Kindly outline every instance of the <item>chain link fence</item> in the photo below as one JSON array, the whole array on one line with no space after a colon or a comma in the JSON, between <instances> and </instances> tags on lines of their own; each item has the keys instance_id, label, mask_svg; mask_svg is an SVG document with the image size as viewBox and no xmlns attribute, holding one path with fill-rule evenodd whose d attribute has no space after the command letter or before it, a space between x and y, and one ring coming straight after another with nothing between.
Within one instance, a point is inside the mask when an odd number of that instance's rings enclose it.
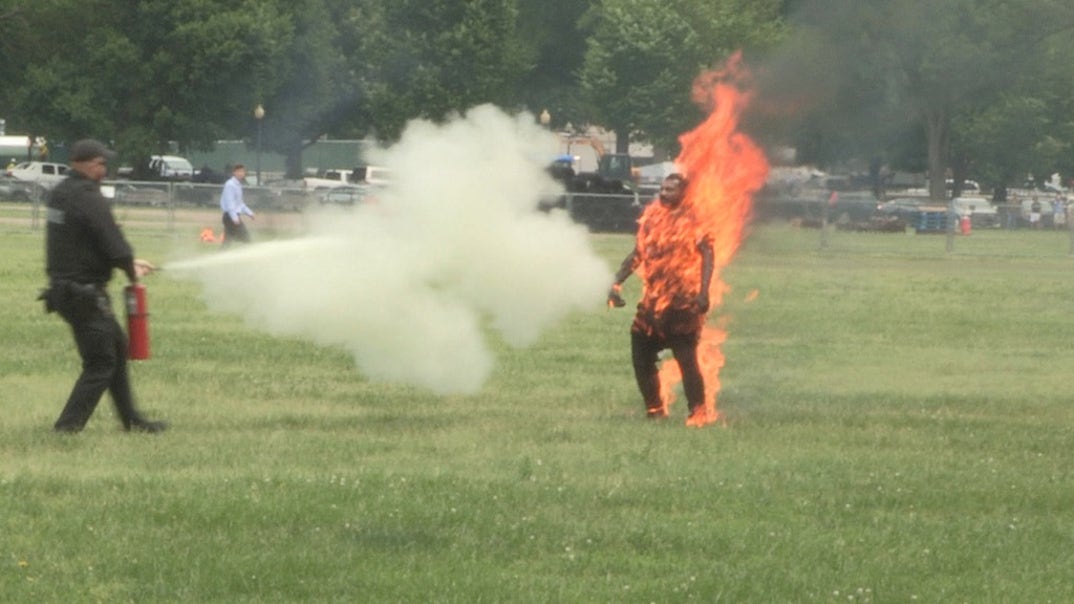
<instances>
[{"instance_id":1,"label":"chain link fence","mask_svg":"<svg viewBox=\"0 0 1074 604\"><path fill-rule=\"evenodd\" d=\"M111 201L118 216L137 213L141 222L158 222L169 231L174 230L179 213L185 221L191 215L199 215L205 223L208 216L215 216L214 225L219 222L219 200L223 185L182 182L107 180L102 182L102 191ZM617 194L566 193L555 198L542 201L540 209L547 212L556 209L564 211L576 222L585 226L592 232L609 233L634 233L642 208L652 198L637 193ZM245 186L243 190L245 202L260 216L299 215L307 211L340 203L332 189L309 189L301 186L289 187L267 187ZM25 192L15 196L5 195L0 189L0 202L11 201L8 211L9 218L26 217L32 229L42 229L48 190L29 182Z\"/></svg>"},{"instance_id":2,"label":"chain link fence","mask_svg":"<svg viewBox=\"0 0 1074 604\"><path fill-rule=\"evenodd\" d=\"M140 213L148 220L158 220L169 230L174 229L178 210L203 210L202 214L219 214L219 200L223 185L182 182L107 180L102 182L102 193L111 200L117 212L142 209L148 211ZM246 187L243 191L246 204L260 214L301 213L310 207L324 203L324 190L308 190L302 187ZM0 201L29 202L29 220L31 229L42 228L48 189L34 183L27 183L23 193L11 195L0 189ZM12 217L21 215L16 208L11 211Z\"/></svg>"}]
</instances>

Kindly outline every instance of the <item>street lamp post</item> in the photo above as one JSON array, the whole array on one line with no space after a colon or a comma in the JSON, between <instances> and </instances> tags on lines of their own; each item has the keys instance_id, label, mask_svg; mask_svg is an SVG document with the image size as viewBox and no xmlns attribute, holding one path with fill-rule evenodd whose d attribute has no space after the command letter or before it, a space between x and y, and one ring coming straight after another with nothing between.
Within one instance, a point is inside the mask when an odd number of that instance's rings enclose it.
<instances>
[{"instance_id":1,"label":"street lamp post","mask_svg":"<svg viewBox=\"0 0 1074 604\"><path fill-rule=\"evenodd\" d=\"M257 121L257 148L256 163L257 185L258 187L262 186L261 165L262 137L262 124L265 114L265 110L261 104L259 103L254 111L254 116Z\"/></svg>"}]
</instances>

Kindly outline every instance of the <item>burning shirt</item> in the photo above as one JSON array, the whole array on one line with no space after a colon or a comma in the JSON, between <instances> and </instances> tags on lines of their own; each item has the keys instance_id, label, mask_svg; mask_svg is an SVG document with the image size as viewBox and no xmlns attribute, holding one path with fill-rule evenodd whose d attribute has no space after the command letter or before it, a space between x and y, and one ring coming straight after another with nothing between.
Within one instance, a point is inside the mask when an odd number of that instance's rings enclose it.
<instances>
[{"instance_id":1,"label":"burning shirt","mask_svg":"<svg viewBox=\"0 0 1074 604\"><path fill-rule=\"evenodd\" d=\"M698 334L705 322L705 314L696 304L702 285L702 246L712 246L712 235L702 228L691 204L681 204L671 207L658 201L648 205L639 220L634 268L643 281L643 291L633 329L647 334L668 335Z\"/></svg>"}]
</instances>

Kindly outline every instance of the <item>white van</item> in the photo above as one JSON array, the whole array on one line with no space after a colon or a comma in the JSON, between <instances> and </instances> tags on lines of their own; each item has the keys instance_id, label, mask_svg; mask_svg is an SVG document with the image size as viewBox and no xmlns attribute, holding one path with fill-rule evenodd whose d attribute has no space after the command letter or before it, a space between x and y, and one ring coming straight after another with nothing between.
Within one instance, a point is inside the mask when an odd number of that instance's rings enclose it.
<instances>
[{"instance_id":1,"label":"white van","mask_svg":"<svg viewBox=\"0 0 1074 604\"><path fill-rule=\"evenodd\" d=\"M179 156L165 155L155 155L150 158L149 168L151 173L163 179L172 180L188 180L192 179L194 172L191 162L185 158Z\"/></svg>"}]
</instances>

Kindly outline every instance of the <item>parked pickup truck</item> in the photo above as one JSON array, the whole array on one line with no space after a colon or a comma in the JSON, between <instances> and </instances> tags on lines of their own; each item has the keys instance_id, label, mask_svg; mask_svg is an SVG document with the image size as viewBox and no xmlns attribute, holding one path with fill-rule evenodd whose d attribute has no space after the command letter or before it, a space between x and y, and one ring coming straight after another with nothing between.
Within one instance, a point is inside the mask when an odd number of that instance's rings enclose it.
<instances>
[{"instance_id":1,"label":"parked pickup truck","mask_svg":"<svg viewBox=\"0 0 1074 604\"><path fill-rule=\"evenodd\" d=\"M346 169L328 170L316 177L307 177L303 179L306 189L327 189L350 185L361 184L384 185L389 183L389 172L386 168L375 166L358 166L352 170Z\"/></svg>"},{"instance_id":2,"label":"parked pickup truck","mask_svg":"<svg viewBox=\"0 0 1074 604\"><path fill-rule=\"evenodd\" d=\"M57 163L34 161L27 161L18 164L13 168L8 170L7 174L16 179L26 182L33 182L46 189L51 189L66 177L67 165Z\"/></svg>"}]
</instances>

